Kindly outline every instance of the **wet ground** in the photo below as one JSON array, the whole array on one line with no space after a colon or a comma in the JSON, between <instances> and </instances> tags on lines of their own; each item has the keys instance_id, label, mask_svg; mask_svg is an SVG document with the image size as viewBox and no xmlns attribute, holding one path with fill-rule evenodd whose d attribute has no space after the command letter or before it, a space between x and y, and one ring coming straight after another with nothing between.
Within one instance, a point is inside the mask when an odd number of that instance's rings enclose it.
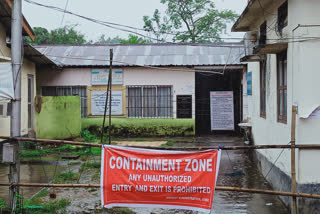
<instances>
[{"instance_id":1,"label":"wet ground","mask_svg":"<svg viewBox=\"0 0 320 214\"><path fill-rule=\"evenodd\" d=\"M254 161L253 151L237 150L235 151L222 151L219 173L217 184L219 186L227 186L247 188L268 189L272 189L258 170ZM216 191L215 193L212 213L219 214L239 214L243 213L254 214L272 214L276 213L279 214L290 213L288 211L277 196L258 194L236 192ZM67 213L80 213L84 211L87 213L93 213L100 203L100 190L90 192L86 189L57 189L58 193L58 198L67 197L72 199L71 205L67 208ZM55 165L29 165L21 165L22 182L31 182L46 183L48 178L53 176ZM227 137L211 138L180 139L176 146L186 147L191 147L223 145L243 145L241 138ZM141 214L160 213L166 214L171 213L179 214L186 213L190 214L199 212L193 212L182 210L150 209L145 208L137 208L132 210L137 213ZM8 182L8 167L0 166L0 182ZM81 177L80 183L98 183L98 180L92 180L90 171ZM35 194L40 189L32 188L24 188L23 193L25 197ZM8 194L8 187L0 187L0 198L6 198ZM64 166L58 166L58 170L62 170ZM46 175L43 173L45 168Z\"/></svg>"}]
</instances>

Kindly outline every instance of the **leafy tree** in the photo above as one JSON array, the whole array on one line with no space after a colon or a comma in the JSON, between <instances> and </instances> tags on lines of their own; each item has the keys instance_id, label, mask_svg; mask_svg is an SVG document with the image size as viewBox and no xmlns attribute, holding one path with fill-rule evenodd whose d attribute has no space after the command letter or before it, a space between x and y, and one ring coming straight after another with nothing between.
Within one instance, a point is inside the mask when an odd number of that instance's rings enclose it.
<instances>
[{"instance_id":1,"label":"leafy tree","mask_svg":"<svg viewBox=\"0 0 320 214\"><path fill-rule=\"evenodd\" d=\"M95 44L119 44L121 40L122 39L118 36L117 36L113 38L110 37L106 38L105 39L105 35L101 35L97 41L96 40Z\"/></svg>"},{"instance_id":2,"label":"leafy tree","mask_svg":"<svg viewBox=\"0 0 320 214\"><path fill-rule=\"evenodd\" d=\"M189 42L196 43L211 42L215 42L220 41L219 36L226 27L226 24L235 20L239 16L230 10L220 10L216 9L214 3L209 0L161 0L161 4L162 3L167 5L166 16L169 18L165 18L171 22L168 24L164 23L166 27L170 28L170 23L177 32L174 32L173 40L179 42ZM156 25L158 20L145 19L144 17L145 27L150 26L150 21ZM161 33L161 29L157 31Z\"/></svg>"},{"instance_id":3,"label":"leafy tree","mask_svg":"<svg viewBox=\"0 0 320 214\"><path fill-rule=\"evenodd\" d=\"M143 19L144 23L144 27L143 28L147 31L153 33L156 37L157 41L165 41L167 36L170 32L172 28L172 26L170 23L170 22L166 16L163 17L161 21L161 15L158 9L157 8L154 12L153 17L151 18L148 16L144 16ZM162 20L162 24L161 22Z\"/></svg>"},{"instance_id":4,"label":"leafy tree","mask_svg":"<svg viewBox=\"0 0 320 214\"><path fill-rule=\"evenodd\" d=\"M135 35L129 34L129 38L127 39L121 39L120 43L123 44L145 44L149 42L149 40L146 40L142 38Z\"/></svg>"},{"instance_id":5,"label":"leafy tree","mask_svg":"<svg viewBox=\"0 0 320 214\"><path fill-rule=\"evenodd\" d=\"M27 38L27 42L30 44L34 45L47 44L83 44L87 43L86 39L84 34L82 34L76 30L75 31L75 26L66 26L64 27L55 29L49 32L47 29L40 27L36 27L33 29L35 33L35 41L31 41L31 39Z\"/></svg>"}]
</instances>

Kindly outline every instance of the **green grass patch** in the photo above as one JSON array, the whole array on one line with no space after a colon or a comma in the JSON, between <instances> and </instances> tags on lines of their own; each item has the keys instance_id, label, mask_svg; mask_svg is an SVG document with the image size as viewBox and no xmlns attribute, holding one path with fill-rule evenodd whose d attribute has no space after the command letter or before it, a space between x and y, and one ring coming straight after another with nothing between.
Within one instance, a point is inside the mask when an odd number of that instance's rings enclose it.
<instances>
[{"instance_id":1,"label":"green grass patch","mask_svg":"<svg viewBox=\"0 0 320 214\"><path fill-rule=\"evenodd\" d=\"M194 119L173 119L169 118L165 119L143 118L112 118L112 136L123 137L146 137L181 136L194 136ZM82 118L82 129L88 130L91 135L87 135L89 136L94 135L99 136L101 132L101 126L104 118ZM108 134L108 127L109 125L107 120L106 127L104 132L106 137Z\"/></svg>"},{"instance_id":2,"label":"green grass patch","mask_svg":"<svg viewBox=\"0 0 320 214\"><path fill-rule=\"evenodd\" d=\"M73 181L78 180L79 176L79 173L71 172L66 172L59 174L55 176L53 183L57 184L60 183L64 183Z\"/></svg>"},{"instance_id":3,"label":"green grass patch","mask_svg":"<svg viewBox=\"0 0 320 214\"><path fill-rule=\"evenodd\" d=\"M66 213L62 211L70 204L70 200L66 199L62 199L53 201L46 203L44 203L39 200L34 201L34 200L30 199L32 200L28 200L25 202L24 209L27 210L27 213L40 214L47 214L64 213ZM37 209L32 209L32 207L37 207Z\"/></svg>"},{"instance_id":4,"label":"green grass patch","mask_svg":"<svg viewBox=\"0 0 320 214\"><path fill-rule=\"evenodd\" d=\"M87 169L100 169L101 167L101 163L99 162L89 162L82 164L82 165L80 169L81 172Z\"/></svg>"}]
</instances>

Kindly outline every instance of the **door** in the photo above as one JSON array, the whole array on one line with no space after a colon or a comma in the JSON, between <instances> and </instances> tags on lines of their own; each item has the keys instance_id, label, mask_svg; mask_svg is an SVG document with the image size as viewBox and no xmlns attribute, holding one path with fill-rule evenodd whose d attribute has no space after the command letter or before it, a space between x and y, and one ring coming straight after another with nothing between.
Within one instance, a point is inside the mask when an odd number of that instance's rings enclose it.
<instances>
[{"instance_id":1,"label":"door","mask_svg":"<svg viewBox=\"0 0 320 214\"><path fill-rule=\"evenodd\" d=\"M33 119L34 115L33 111L34 101L34 76L32 75L28 75L28 107L28 129L31 130L33 129Z\"/></svg>"},{"instance_id":2,"label":"door","mask_svg":"<svg viewBox=\"0 0 320 214\"><path fill-rule=\"evenodd\" d=\"M192 118L192 95L177 95L177 118Z\"/></svg>"}]
</instances>

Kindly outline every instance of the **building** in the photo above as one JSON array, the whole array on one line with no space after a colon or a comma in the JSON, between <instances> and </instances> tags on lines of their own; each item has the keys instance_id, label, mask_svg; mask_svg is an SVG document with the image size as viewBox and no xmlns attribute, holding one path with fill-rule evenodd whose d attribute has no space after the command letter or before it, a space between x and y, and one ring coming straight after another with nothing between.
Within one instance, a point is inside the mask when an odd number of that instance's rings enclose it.
<instances>
[{"instance_id":1,"label":"building","mask_svg":"<svg viewBox=\"0 0 320 214\"><path fill-rule=\"evenodd\" d=\"M36 67L45 64L51 64L52 62L35 49L28 45L25 45L24 50L24 56L21 71L21 135L26 135L35 129L35 121L33 115L33 103L36 92ZM11 1L0 0L0 65L1 69L11 69L11 50L10 46L11 24L11 9L12 5ZM11 112L10 97L6 97L1 91L2 84L0 84L0 136L10 136L10 116ZM25 18L23 18L22 27L23 31L23 35L32 39L34 38L34 33ZM2 76L1 80L4 80Z\"/></svg>"},{"instance_id":2,"label":"building","mask_svg":"<svg viewBox=\"0 0 320 214\"><path fill-rule=\"evenodd\" d=\"M319 38L320 32L320 16L318 12L320 1L314 0L305 1L297 0L282 0L278 1L268 0L251 0L231 30L238 32L247 32L245 37L246 49L246 56L240 60L248 63L247 75L248 79L248 115L252 128L252 135L254 143L258 145L267 144L290 144L291 126L291 114L293 104L298 106L296 133L296 144L319 144L320 134L320 116L320 96L318 92L320 88L318 81L320 77L319 69L316 63L320 56L319 52L320 44ZM267 178L276 190L291 191L290 150L270 150L259 150L257 153L263 174L266 175L271 166L275 166ZM297 192L319 193L320 171L317 164L320 159L319 152L314 150L302 150L296 149L297 159ZM298 203L299 213L313 213L320 208L319 201L299 198ZM291 199L282 197L283 201L288 205Z\"/></svg>"},{"instance_id":3,"label":"building","mask_svg":"<svg viewBox=\"0 0 320 214\"><path fill-rule=\"evenodd\" d=\"M37 86L43 96L54 96L79 94L82 99L82 117L101 117L104 111L109 64L109 50L113 48L114 56L113 62L112 95L112 117L143 118L195 118L199 123L199 134L211 133L210 124L210 89L219 91L236 89L235 114L236 122L232 121L234 128L240 122L242 110L241 82L244 65L238 61L244 54L243 43L221 43L219 44L154 44L132 45L49 45L35 46L35 48L56 63L60 68L43 68L37 72ZM223 87L223 81L228 81L228 87ZM219 80L213 84L212 80Z\"/></svg>"}]
</instances>

